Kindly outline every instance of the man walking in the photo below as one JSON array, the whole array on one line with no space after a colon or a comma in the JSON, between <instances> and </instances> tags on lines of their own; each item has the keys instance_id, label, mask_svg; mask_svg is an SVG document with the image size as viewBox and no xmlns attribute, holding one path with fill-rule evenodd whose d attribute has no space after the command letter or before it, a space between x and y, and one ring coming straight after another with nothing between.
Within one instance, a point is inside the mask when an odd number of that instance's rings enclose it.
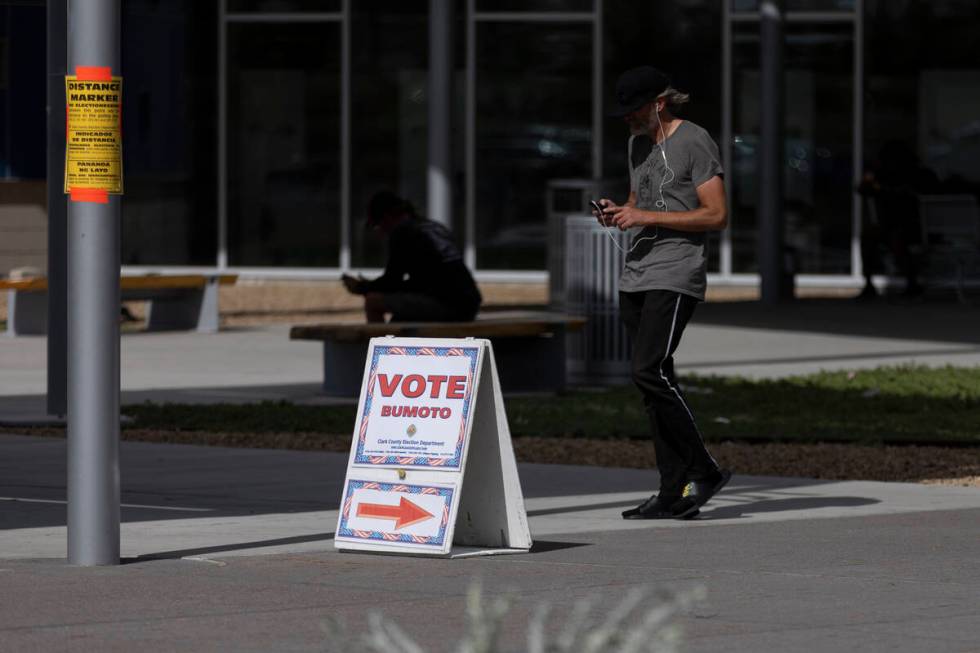
<instances>
[{"instance_id":1,"label":"man walking","mask_svg":"<svg viewBox=\"0 0 980 653\"><path fill-rule=\"evenodd\" d=\"M629 154L631 190L627 203L619 205L608 199L599 200L603 210L597 217L604 226L635 230L619 285L621 317L632 338L632 379L641 392L649 416L660 477L659 492L640 505L623 513L625 519L689 519L729 481L730 472L720 468L707 450L693 415L674 376L673 355L698 302L705 300L708 232L724 229L727 224L726 199L718 148L705 129L673 115L676 108L690 98L671 87L668 77L648 65L625 71L616 82L617 115L623 116L630 129Z\"/></svg>"}]
</instances>

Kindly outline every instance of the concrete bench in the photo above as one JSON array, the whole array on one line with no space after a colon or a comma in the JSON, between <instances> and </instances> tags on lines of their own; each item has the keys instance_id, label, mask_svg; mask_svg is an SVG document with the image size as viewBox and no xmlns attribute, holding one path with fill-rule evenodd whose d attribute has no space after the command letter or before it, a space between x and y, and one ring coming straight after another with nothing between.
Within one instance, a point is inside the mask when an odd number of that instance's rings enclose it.
<instances>
[{"instance_id":1,"label":"concrete bench","mask_svg":"<svg viewBox=\"0 0 980 653\"><path fill-rule=\"evenodd\" d=\"M206 333L217 332L219 324L218 303L218 286L236 283L237 275L152 275L124 276L120 279L121 301L150 301L147 316L147 329L152 331L165 330L193 330ZM48 285L46 277L18 280L0 280L0 289L8 292L7 319L7 334L12 336L21 335L44 335L47 331Z\"/></svg>"},{"instance_id":2,"label":"concrete bench","mask_svg":"<svg viewBox=\"0 0 980 653\"><path fill-rule=\"evenodd\" d=\"M503 391L509 393L532 392L554 392L562 390L566 383L566 332L580 330L586 323L585 318L561 314L538 312L510 312L497 314L483 314L472 322L380 323L324 324L292 327L290 335L291 340L315 340L324 342L323 358L324 370L323 391L330 396L356 397L359 393L370 338L387 336L438 338L486 338L492 342Z\"/></svg>"}]
</instances>

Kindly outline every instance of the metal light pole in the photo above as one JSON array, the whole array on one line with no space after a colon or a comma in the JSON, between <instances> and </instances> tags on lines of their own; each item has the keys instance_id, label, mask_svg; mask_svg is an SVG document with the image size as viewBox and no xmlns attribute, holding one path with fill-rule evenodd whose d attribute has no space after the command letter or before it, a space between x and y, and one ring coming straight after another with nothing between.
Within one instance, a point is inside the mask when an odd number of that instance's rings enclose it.
<instances>
[{"instance_id":1,"label":"metal light pole","mask_svg":"<svg viewBox=\"0 0 980 653\"><path fill-rule=\"evenodd\" d=\"M120 552L119 408L119 313L120 219L121 197L109 194L107 201L70 201L68 215L68 486L68 560L71 565L118 565ZM120 0L70 0L68 20L68 46L69 72L75 72L79 66L108 68L113 75L120 75Z\"/></svg>"},{"instance_id":2,"label":"metal light pole","mask_svg":"<svg viewBox=\"0 0 980 653\"><path fill-rule=\"evenodd\" d=\"M759 187L759 265L761 280L761 299L764 304L775 304L792 292L791 288L784 287L783 232L783 108L783 0L762 0L760 4L760 53L761 91L760 114Z\"/></svg>"},{"instance_id":3,"label":"metal light pole","mask_svg":"<svg viewBox=\"0 0 980 653\"><path fill-rule=\"evenodd\" d=\"M452 86L453 64L452 30L453 14L451 0L430 0L429 29L428 118L428 163L427 186L427 213L429 218L446 226L451 226L452 206L452 156L451 143L452 121Z\"/></svg>"}]
</instances>

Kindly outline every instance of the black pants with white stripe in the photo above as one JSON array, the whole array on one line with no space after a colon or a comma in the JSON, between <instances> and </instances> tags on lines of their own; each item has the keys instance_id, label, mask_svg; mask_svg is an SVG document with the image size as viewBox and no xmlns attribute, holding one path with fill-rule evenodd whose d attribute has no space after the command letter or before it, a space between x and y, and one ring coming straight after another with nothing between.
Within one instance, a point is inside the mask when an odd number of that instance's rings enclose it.
<instances>
[{"instance_id":1,"label":"black pants with white stripe","mask_svg":"<svg viewBox=\"0 0 980 653\"><path fill-rule=\"evenodd\" d=\"M688 481L704 479L714 474L719 467L707 450L693 415L675 379L673 357L683 332L697 305L696 298L678 292L662 290L620 293L621 318L632 339L632 379L641 392L650 421L658 468L661 477L660 494L666 497L680 496L683 487Z\"/></svg>"}]
</instances>

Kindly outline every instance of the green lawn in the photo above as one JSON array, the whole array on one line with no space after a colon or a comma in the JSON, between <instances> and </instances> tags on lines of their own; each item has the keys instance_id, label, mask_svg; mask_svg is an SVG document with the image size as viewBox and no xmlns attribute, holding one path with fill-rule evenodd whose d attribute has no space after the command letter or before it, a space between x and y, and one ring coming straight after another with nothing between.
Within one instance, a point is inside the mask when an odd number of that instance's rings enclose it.
<instances>
[{"instance_id":1,"label":"green lawn","mask_svg":"<svg viewBox=\"0 0 980 653\"><path fill-rule=\"evenodd\" d=\"M922 442L980 444L980 368L886 367L868 371L823 373L775 381L753 381L735 377L685 377L680 380L707 440L839 441L869 443ZM637 390L629 386L605 389L575 390L556 397L514 398L505 402L513 435L613 438L646 438L648 425ZM129 428L259 433L296 432L351 433L354 423L356 407L301 406L268 402L256 405L129 405L123 411L136 420Z\"/></svg>"}]
</instances>

